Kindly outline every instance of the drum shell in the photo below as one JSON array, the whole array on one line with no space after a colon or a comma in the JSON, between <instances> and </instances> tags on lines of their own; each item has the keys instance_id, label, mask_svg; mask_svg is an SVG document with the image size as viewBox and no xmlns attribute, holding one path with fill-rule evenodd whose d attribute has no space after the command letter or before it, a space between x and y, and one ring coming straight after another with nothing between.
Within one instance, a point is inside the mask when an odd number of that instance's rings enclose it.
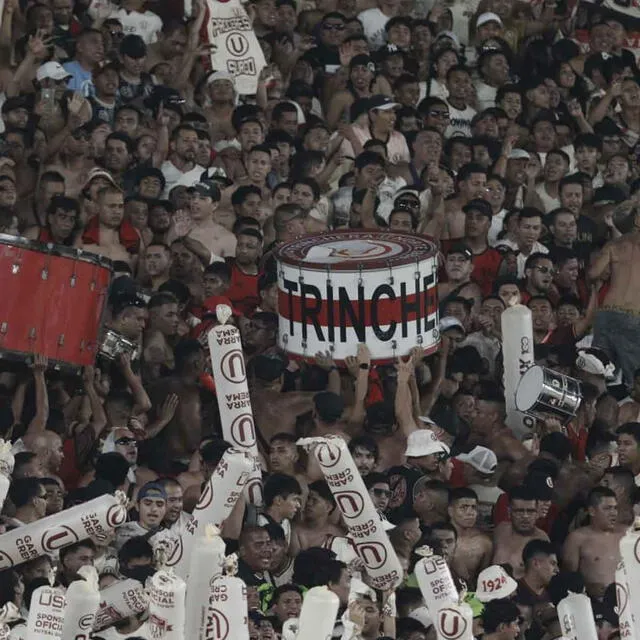
<instances>
[{"instance_id":1,"label":"drum shell","mask_svg":"<svg viewBox=\"0 0 640 640\"><path fill-rule=\"evenodd\" d=\"M372 361L379 363L392 362L397 356L407 354L411 348L421 345L427 355L439 347L437 296L437 256L432 244L425 238L410 235L411 242L405 256L399 249L390 259L355 260L321 263L304 259L303 251L290 250L296 242L284 246L278 254L279 320L279 345L293 357L312 358L319 351L330 351L335 362L342 362L346 357L354 355L358 342L365 342L370 350ZM317 237L319 248L335 243L368 240L401 244L407 234L343 233L336 232L326 237L327 242L322 245L323 236ZM310 241L305 238L298 243L308 249Z\"/></svg>"},{"instance_id":2,"label":"drum shell","mask_svg":"<svg viewBox=\"0 0 640 640\"><path fill-rule=\"evenodd\" d=\"M516 404L519 411L526 412L540 418L551 415L565 421L569 420L576 415L582 399L580 381L543 367L533 367L522 376L516 395ZM525 392L528 397L536 390L535 386L539 387L537 399L532 403L524 398ZM543 382L538 383L541 374Z\"/></svg>"},{"instance_id":3,"label":"drum shell","mask_svg":"<svg viewBox=\"0 0 640 640\"><path fill-rule=\"evenodd\" d=\"M93 364L96 356L98 337L101 329L111 275L111 261L100 256L58 245L40 243L6 235L0 235L0 288L2 295L0 302L0 358L24 363L34 352L48 356L50 367L75 373L82 367Z\"/></svg>"},{"instance_id":4,"label":"drum shell","mask_svg":"<svg viewBox=\"0 0 640 640\"><path fill-rule=\"evenodd\" d=\"M111 329L106 329L104 333L99 349L99 355L104 358L110 361L115 361L120 355L125 354L129 355L132 361L138 358L139 352L138 345Z\"/></svg>"}]
</instances>

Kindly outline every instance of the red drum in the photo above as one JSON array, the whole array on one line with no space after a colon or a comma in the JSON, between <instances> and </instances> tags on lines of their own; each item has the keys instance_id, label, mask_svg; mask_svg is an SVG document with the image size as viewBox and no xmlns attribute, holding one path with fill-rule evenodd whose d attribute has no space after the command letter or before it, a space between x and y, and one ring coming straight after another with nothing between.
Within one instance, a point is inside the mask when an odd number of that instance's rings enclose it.
<instances>
[{"instance_id":1,"label":"red drum","mask_svg":"<svg viewBox=\"0 0 640 640\"><path fill-rule=\"evenodd\" d=\"M31 353L41 353L48 356L50 367L76 373L80 367L94 364L111 275L111 261L101 256L60 245L40 243L0 233L0 358L24 362Z\"/></svg>"},{"instance_id":2,"label":"red drum","mask_svg":"<svg viewBox=\"0 0 640 640\"><path fill-rule=\"evenodd\" d=\"M366 343L375 362L389 362L416 346L422 346L427 354L437 350L439 343L437 299L437 248L427 237L406 233L379 231L373 232L344 230L320 235L307 236L283 245L277 250L279 295L279 345L292 356L312 357L319 351L330 351L337 362L356 354L357 343Z\"/></svg>"}]
</instances>

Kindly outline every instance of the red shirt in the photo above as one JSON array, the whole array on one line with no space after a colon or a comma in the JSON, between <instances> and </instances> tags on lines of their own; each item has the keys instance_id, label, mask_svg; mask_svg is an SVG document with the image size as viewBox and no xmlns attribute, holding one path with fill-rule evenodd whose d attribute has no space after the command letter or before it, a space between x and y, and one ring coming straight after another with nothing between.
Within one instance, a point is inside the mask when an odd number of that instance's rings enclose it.
<instances>
[{"instance_id":1,"label":"red shirt","mask_svg":"<svg viewBox=\"0 0 640 640\"><path fill-rule=\"evenodd\" d=\"M485 251L479 254L474 254L472 260L474 266L471 276L471 280L478 284L481 289L483 297L489 295L493 292L493 286L503 259L501 254L494 248L488 247ZM446 240L442 242L442 252L445 256L453 244L461 241ZM440 271L440 281L446 281L446 274L443 267Z\"/></svg>"},{"instance_id":2,"label":"red shirt","mask_svg":"<svg viewBox=\"0 0 640 640\"><path fill-rule=\"evenodd\" d=\"M508 494L504 493L498 499L495 505L493 516L494 524L496 525L502 522L510 522L509 503L509 499ZM535 525L548 534L559 512L558 507L552 503L546 517L537 521Z\"/></svg>"},{"instance_id":3,"label":"red shirt","mask_svg":"<svg viewBox=\"0 0 640 640\"><path fill-rule=\"evenodd\" d=\"M231 269L231 283L229 288L225 293L235 307L239 309L245 316L251 316L259 304L258 282L259 274L253 275L244 273L235 263L235 259L229 257L226 261Z\"/></svg>"}]
</instances>

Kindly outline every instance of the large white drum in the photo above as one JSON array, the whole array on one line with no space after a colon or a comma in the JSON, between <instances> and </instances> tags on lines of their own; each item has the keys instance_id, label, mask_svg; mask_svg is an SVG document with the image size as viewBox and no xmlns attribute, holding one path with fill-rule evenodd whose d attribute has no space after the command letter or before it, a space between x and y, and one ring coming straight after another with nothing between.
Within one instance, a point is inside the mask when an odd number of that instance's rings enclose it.
<instances>
[{"instance_id":1,"label":"large white drum","mask_svg":"<svg viewBox=\"0 0 640 640\"><path fill-rule=\"evenodd\" d=\"M336 231L328 234L306 236L284 245L277 250L279 298L279 345L292 356L313 357L318 351L330 351L337 362L356 353L357 343L366 343L375 362L388 362L419 345L429 354L437 350L439 343L437 299L437 247L425 237L406 233L378 231Z\"/></svg>"}]
</instances>

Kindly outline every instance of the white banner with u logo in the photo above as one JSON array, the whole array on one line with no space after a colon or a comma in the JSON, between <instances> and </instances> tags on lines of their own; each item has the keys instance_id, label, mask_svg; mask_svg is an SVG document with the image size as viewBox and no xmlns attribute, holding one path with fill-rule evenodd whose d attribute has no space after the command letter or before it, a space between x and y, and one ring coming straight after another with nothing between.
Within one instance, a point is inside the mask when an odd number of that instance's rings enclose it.
<instances>
[{"instance_id":1,"label":"white banner with u logo","mask_svg":"<svg viewBox=\"0 0 640 640\"><path fill-rule=\"evenodd\" d=\"M256 93L258 75L266 63L262 50L259 44L248 15L239 0L207 0L208 16L206 23L208 42L217 46L210 56L213 71L224 71L233 76L237 93L243 95L252 95Z\"/></svg>"}]
</instances>

